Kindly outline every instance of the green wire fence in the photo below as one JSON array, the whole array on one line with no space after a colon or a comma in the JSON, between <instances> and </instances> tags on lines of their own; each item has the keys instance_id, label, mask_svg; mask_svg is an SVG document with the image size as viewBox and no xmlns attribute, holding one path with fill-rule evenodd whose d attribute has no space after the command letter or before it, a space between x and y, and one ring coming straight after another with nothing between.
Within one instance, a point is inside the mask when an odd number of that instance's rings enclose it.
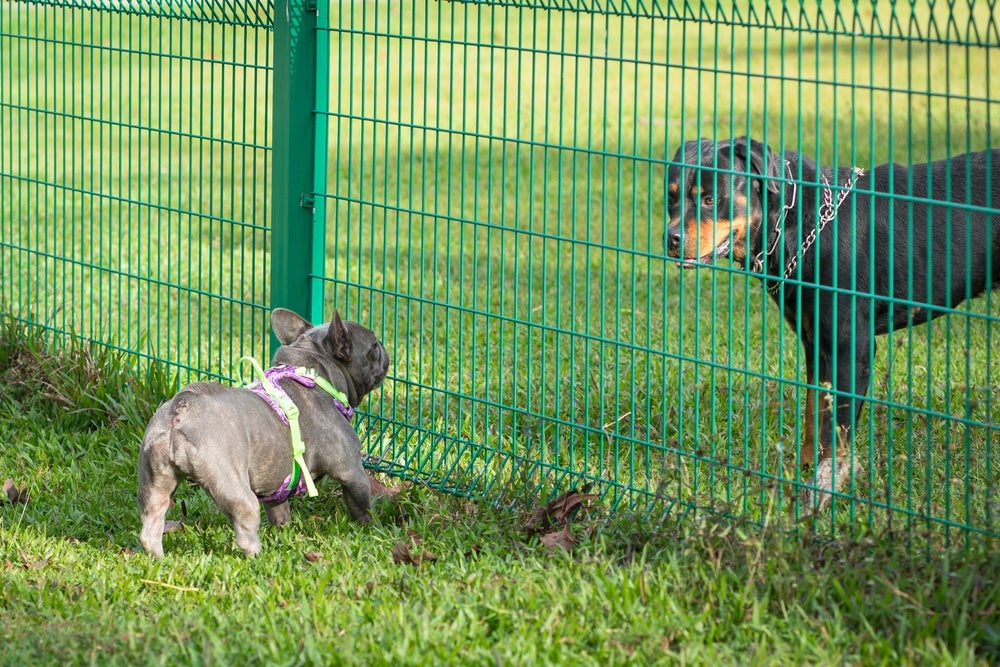
<instances>
[{"instance_id":1,"label":"green wire fence","mask_svg":"<svg viewBox=\"0 0 1000 667\"><path fill-rule=\"evenodd\" d=\"M779 152L794 149L825 165L872 167L892 160L904 166L991 147L1000 104L992 59L1000 41L992 3L756 2L282 2L276 3L0 2L0 299L21 318L171 364L184 374L230 378L241 354L267 355L267 310L286 305L319 322L334 309L379 331L394 360L389 379L362 410L359 423L371 468L500 505L587 484L609 511L647 516L703 510L758 522L789 513L832 535L850 525L901 531L915 544L965 543L998 536L1000 370L994 350L1000 314L994 293L967 301L932 322L879 338L871 388L845 454L858 471L831 507L811 516L798 500L813 478L796 464L806 424L806 353L755 276L735 263L681 272L665 254L666 170L686 140L753 136ZM901 210L920 198L894 195Z\"/></svg>"}]
</instances>

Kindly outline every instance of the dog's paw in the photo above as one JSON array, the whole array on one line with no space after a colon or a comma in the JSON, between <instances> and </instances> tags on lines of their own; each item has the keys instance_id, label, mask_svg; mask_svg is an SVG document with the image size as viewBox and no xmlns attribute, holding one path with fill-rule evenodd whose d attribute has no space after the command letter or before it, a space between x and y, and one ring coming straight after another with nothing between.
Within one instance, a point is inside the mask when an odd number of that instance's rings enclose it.
<instances>
[{"instance_id":1,"label":"dog's paw","mask_svg":"<svg viewBox=\"0 0 1000 667\"><path fill-rule=\"evenodd\" d=\"M853 462L842 460L835 465L834 460L829 458L820 461L816 469L813 485L803 490L801 496L801 504L807 512L817 512L826 508L831 502L835 494L848 486L853 476L863 472L863 468L857 461Z\"/></svg>"}]
</instances>

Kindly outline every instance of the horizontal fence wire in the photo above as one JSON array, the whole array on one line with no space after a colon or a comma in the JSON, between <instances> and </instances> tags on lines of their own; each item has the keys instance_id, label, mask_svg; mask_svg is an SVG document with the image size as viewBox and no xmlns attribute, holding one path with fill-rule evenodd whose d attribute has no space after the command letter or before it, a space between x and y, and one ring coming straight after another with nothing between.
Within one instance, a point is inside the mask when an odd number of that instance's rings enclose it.
<instances>
[{"instance_id":1,"label":"horizontal fence wire","mask_svg":"<svg viewBox=\"0 0 1000 667\"><path fill-rule=\"evenodd\" d=\"M1000 44L1000 32L994 12L998 0L975 0L963 3L929 2L925 0L891 0L883 4L851 2L831 2L752 0L741 2L693 2L679 0L448 0L455 3L522 9L561 11L577 14L689 21L750 28L771 28L816 34L839 35L860 38L900 39L946 43L958 42L979 46Z\"/></svg>"},{"instance_id":2,"label":"horizontal fence wire","mask_svg":"<svg viewBox=\"0 0 1000 667\"><path fill-rule=\"evenodd\" d=\"M274 6L273 1L261 2L246 1L194 0L31 0L25 4L112 12L118 14L178 19L187 19L207 23L216 23L259 28L273 28Z\"/></svg>"},{"instance_id":3,"label":"horizontal fence wire","mask_svg":"<svg viewBox=\"0 0 1000 667\"><path fill-rule=\"evenodd\" d=\"M706 512L761 523L780 513L828 536L860 529L899 531L914 549L997 538L1000 418L997 294L969 294L973 270L931 252L963 241L996 277L996 201L971 198L994 180L992 163L976 178L956 178L964 161L942 171L945 192L919 190L918 164L993 147L1000 105L992 70L997 34L993 2L539 2L326 2L295 5L317 21L301 27L316 44L318 101L296 111L294 89L286 96L291 116L315 118L315 191L283 194L313 212L312 246L298 267L288 235L279 237L285 262L308 286L308 311L360 321L378 332L393 358L388 380L359 410L358 424L370 468L507 508L587 484L606 511L655 518L669 513ZM291 234L286 220L272 219L274 163L291 155L272 156L276 81L273 3L0 2L0 300L20 318L170 364L187 375L232 379L240 355L268 356L267 309L294 296L270 279L274 236ZM724 256L693 269L668 249L670 171L699 167L704 184L736 183L708 206L711 221L685 236L737 240L735 197L754 197L750 166L722 148L698 166L677 149L698 138L723 146L746 134L770 149L777 164L788 154L845 170L828 185L799 158L759 183L802 198L785 220L789 238L804 240L820 216L823 191L843 200L849 215L819 236L809 251L851 268L821 286L818 265L803 259L777 283L775 304L758 274ZM799 338L804 330L834 336L839 322L845 344L872 366L853 366L832 383L806 370L825 361ZM822 496L805 435L825 429L844 468L833 502L814 512L808 499ZM895 273L902 267L929 268L929 283L966 283L948 304L931 303L913 280L886 298L858 277ZM890 192L868 180L846 181L854 165L866 171L896 162L901 186ZM862 401L843 439L823 420L825 406ZM883 305L913 317L883 336L867 315ZM886 205L898 252L884 254L873 209ZM933 213L944 208L953 224L929 228ZM795 247L777 250L774 263L788 265Z\"/></svg>"}]
</instances>

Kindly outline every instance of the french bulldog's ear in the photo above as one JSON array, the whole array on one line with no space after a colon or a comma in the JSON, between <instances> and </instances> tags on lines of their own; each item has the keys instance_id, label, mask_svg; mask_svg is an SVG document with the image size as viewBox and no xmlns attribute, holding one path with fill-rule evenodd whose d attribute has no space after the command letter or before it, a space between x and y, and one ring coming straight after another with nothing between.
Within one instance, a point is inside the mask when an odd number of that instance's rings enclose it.
<instances>
[{"instance_id":1,"label":"french bulldog's ear","mask_svg":"<svg viewBox=\"0 0 1000 667\"><path fill-rule=\"evenodd\" d=\"M306 320L290 310L282 308L278 308L272 311L271 318L272 329L275 335L282 344L288 345L295 341L298 337L313 327L307 320Z\"/></svg>"},{"instance_id":2,"label":"french bulldog's ear","mask_svg":"<svg viewBox=\"0 0 1000 667\"><path fill-rule=\"evenodd\" d=\"M732 148L734 157L742 159L747 166L749 173L764 177L760 179L766 191L777 194L782 190L784 184L777 180L784 174L784 163L783 159L762 142L743 137L733 140Z\"/></svg>"},{"instance_id":3,"label":"french bulldog's ear","mask_svg":"<svg viewBox=\"0 0 1000 667\"><path fill-rule=\"evenodd\" d=\"M349 335L346 327L339 316L339 312L335 309L328 329L327 340L334 357L345 362L351 358L352 350L352 341Z\"/></svg>"}]
</instances>

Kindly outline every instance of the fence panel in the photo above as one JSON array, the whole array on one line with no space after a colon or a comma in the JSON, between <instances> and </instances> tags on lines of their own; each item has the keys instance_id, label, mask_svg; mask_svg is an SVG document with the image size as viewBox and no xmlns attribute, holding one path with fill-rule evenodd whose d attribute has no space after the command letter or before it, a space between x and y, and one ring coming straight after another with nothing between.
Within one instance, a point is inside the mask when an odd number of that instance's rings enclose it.
<instances>
[{"instance_id":1,"label":"fence panel","mask_svg":"<svg viewBox=\"0 0 1000 667\"><path fill-rule=\"evenodd\" d=\"M700 508L763 521L770 511L803 515L814 471L798 466L806 428L818 429L824 383L806 376L807 351L751 270L724 260L696 271L680 271L665 250L667 168L684 161L673 154L686 140L752 136L779 153L792 149L824 165L872 167L893 160L905 166L991 146L1000 108L990 60L999 39L989 5L813 3L449 3L332 3L329 21L330 87L325 116L330 128L327 210L326 302L377 324L394 355L393 378L373 407L369 446L374 466L409 475L439 487L504 504L514 489L552 490L589 482L610 507L640 511ZM997 427L996 294L946 308L947 316L879 338L870 388L837 389L830 401L870 398L838 455L857 469L832 508L819 514L818 530L849 523L906 528L910 536L941 539L997 532ZM874 332L859 316L873 301L854 284L835 283L822 293L855 296L839 321ZM859 213L836 237L822 236L815 246L854 242L874 219ZM846 205L861 211L884 196L861 184ZM783 185L820 190L818 177L798 171L780 179ZM818 309L789 298L794 317L821 327ZM792 232L804 240L819 211L797 211ZM925 195L912 189L894 197L894 211L912 209ZM790 276L785 292L811 279L799 271ZM904 212L910 229L923 223ZM954 218L975 210L957 206Z\"/></svg>"},{"instance_id":2,"label":"fence panel","mask_svg":"<svg viewBox=\"0 0 1000 667\"><path fill-rule=\"evenodd\" d=\"M438 2L230 3L0 2L0 299L20 317L170 363L192 374L232 377L234 359L248 352L266 357L266 309L290 305L317 319L336 307L380 332L394 359L390 378L359 419L373 467L504 506L514 499L589 482L608 508L641 513L704 509L757 521L787 511L800 516L814 478L803 443L810 428L836 440L823 407L865 397L851 437L837 442L838 457L857 469L813 527L834 532L847 523L904 529L915 544L998 536L998 383L996 293L937 307L938 319L882 336L868 317L879 302L921 318L930 307L912 280L900 299L877 300L861 278L904 266L931 267L929 283L970 283L969 268L907 249L930 219L912 170L900 172L903 190L888 196L865 180L827 186L796 157L793 169L758 180L813 203L790 210L789 239L805 239L822 215L821 192L844 193L851 220L819 235L810 252L842 262L849 270L810 296L820 270L806 259L777 284L787 314L803 331L830 334L835 320L845 329L844 345L874 354L870 390L858 376L833 388L805 369L825 362L817 347L804 348L752 269L723 259L686 271L667 253L668 169L687 174L694 164L674 151L691 139L722 141L743 135L828 166L872 168L891 160L909 166L991 146L1000 107L991 59L1000 39L990 3L792 3ZM970 246L996 276L995 201L936 205L958 221L928 248ZM880 205L903 221L904 251L884 255L871 210ZM751 175L730 149L703 166L711 185ZM735 210L710 205L712 219L693 234L738 241ZM977 182L946 175L946 197L992 182L992 163ZM753 184L727 194L753 197Z\"/></svg>"},{"instance_id":3,"label":"fence panel","mask_svg":"<svg viewBox=\"0 0 1000 667\"><path fill-rule=\"evenodd\" d=\"M67 3L1 2L0 11L0 179L0 298L16 315L60 333L72 332L198 373L228 377L233 359L253 350L266 356L267 261L269 224L271 6L253 3L225 4L71 2Z\"/></svg>"}]
</instances>

